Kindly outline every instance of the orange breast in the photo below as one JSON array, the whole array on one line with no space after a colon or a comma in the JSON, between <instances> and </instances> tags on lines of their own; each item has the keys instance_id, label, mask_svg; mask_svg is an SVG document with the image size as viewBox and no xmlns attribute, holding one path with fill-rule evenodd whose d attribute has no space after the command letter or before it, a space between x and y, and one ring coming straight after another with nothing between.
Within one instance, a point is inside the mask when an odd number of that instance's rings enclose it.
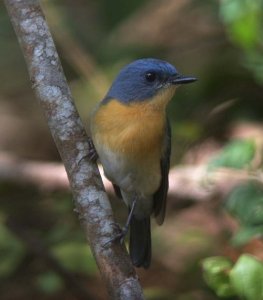
<instances>
[{"instance_id":1,"label":"orange breast","mask_svg":"<svg viewBox=\"0 0 263 300\"><path fill-rule=\"evenodd\" d=\"M112 151L122 153L131 159L142 160L148 155L150 156L154 155L160 158L161 154L162 144L164 138L165 116L165 109L166 103L157 105L152 101L137 102L129 105L123 104L116 100L111 100L106 104L100 106L93 116L92 125L93 138L96 144L106 145Z\"/></svg>"}]
</instances>

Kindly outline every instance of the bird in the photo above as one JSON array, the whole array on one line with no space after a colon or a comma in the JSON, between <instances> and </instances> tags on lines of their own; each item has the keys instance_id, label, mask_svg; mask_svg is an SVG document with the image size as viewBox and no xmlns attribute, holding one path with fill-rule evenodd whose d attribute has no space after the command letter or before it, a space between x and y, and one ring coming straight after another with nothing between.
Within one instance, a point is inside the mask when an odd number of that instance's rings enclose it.
<instances>
[{"instance_id":1,"label":"bird","mask_svg":"<svg viewBox=\"0 0 263 300\"><path fill-rule=\"evenodd\" d=\"M91 157L100 160L105 175L112 183L117 196L123 199L128 208L129 214L125 225L119 234L110 241L118 239L122 241L130 230L129 245L129 252L132 263L137 267L149 268L151 261L151 215L156 219L157 224L161 225L165 217L166 203L169 183L168 178L170 164L171 146L171 129L167 115L167 105L172 98L178 86L196 81L195 77L181 75L173 65L163 60L155 58L142 58L134 61L123 67L113 82L106 95L95 108L91 115L90 121L91 145Z\"/></svg>"}]
</instances>

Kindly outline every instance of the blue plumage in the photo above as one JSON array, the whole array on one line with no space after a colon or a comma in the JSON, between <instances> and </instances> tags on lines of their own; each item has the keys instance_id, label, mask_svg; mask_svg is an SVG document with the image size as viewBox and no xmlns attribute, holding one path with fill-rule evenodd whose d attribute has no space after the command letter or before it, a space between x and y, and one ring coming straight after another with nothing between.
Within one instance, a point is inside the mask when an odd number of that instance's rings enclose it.
<instances>
[{"instance_id":1,"label":"blue plumage","mask_svg":"<svg viewBox=\"0 0 263 300\"><path fill-rule=\"evenodd\" d=\"M162 88L166 85L168 79L172 76L176 76L178 73L175 67L168 62L157 59L151 58L145 59L140 59L133 62L124 67L117 76L107 94L105 99L109 99L114 98L119 100L125 103L136 101L141 101L152 98ZM156 78L154 81L147 80L147 74L155 74Z\"/></svg>"}]
</instances>

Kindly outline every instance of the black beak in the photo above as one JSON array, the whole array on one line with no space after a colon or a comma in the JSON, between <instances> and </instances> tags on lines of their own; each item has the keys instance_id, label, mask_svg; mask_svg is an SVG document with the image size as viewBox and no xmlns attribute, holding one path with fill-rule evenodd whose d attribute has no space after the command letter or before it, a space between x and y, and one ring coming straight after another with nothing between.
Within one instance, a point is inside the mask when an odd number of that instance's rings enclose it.
<instances>
[{"instance_id":1,"label":"black beak","mask_svg":"<svg viewBox=\"0 0 263 300\"><path fill-rule=\"evenodd\" d=\"M189 76L179 75L181 74L177 74L175 75L174 75L169 78L169 82L172 84L176 84L174 85L181 84L186 84L194 82L198 79L197 78Z\"/></svg>"}]
</instances>

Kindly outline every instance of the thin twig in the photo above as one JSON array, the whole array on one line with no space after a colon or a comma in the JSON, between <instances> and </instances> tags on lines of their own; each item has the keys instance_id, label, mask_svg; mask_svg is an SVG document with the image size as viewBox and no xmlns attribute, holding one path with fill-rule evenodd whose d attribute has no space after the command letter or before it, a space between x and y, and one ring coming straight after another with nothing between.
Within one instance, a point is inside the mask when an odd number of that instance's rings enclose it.
<instances>
[{"instance_id":1,"label":"thin twig","mask_svg":"<svg viewBox=\"0 0 263 300\"><path fill-rule=\"evenodd\" d=\"M115 233L112 224L114 222L110 205L101 180L97 166L89 162L86 157L88 149L87 137L75 107L50 33L38 0L4 0L22 49L27 65L32 84L46 117L49 127L66 169L75 202L76 209L78 212L97 263L112 299L143 299L142 289L139 284L137 276L124 246L119 243L108 244L106 248L105 244Z\"/></svg>"}]
</instances>

